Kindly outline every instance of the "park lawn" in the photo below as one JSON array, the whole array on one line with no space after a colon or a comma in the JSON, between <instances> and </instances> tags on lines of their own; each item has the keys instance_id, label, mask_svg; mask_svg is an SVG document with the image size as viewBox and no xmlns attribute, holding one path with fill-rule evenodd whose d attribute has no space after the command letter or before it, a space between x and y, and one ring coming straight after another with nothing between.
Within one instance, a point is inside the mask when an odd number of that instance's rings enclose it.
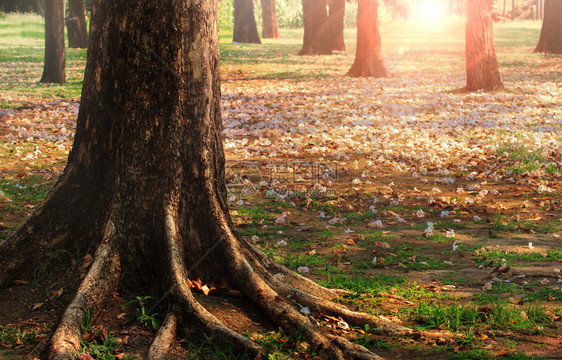
<instances>
[{"instance_id":1,"label":"park lawn","mask_svg":"<svg viewBox=\"0 0 562 360\"><path fill-rule=\"evenodd\" d=\"M281 39L264 41L263 45L231 44L231 32L221 28L221 60L224 130L228 181L249 171L260 190L248 195L229 182L231 214L240 234L282 264L328 286L346 288L353 293L338 300L352 307L413 327L450 333L453 337L434 340L397 339L374 334L371 329L351 329L345 335L387 358L487 359L497 357L524 359L556 353L561 343L562 198L560 194L561 152L560 57L532 53L541 25L536 22L512 22L496 24L496 46L505 91L467 94L457 90L464 86L464 24L451 20L441 25L387 21L381 28L385 56L390 72L385 79L351 79L343 76L353 61L355 30L346 29L348 51L330 56L298 57L303 30L281 30ZM64 168L73 137L85 61L85 50L67 49L67 85L37 84L42 72L43 38L41 18L33 15L5 15L0 18L0 184L0 243L39 205ZM78 281L68 269L80 266L88 254L55 253L18 285L0 292L0 357L17 358L28 354L47 337ZM311 355L299 341L268 327L266 322L247 318L243 301L208 296L208 307L229 306L216 316L272 349L272 358L304 358ZM84 352L104 351L109 358L122 353L133 358L141 353L154 332L149 322L128 321L141 306L138 300L121 314L109 314L88 329L110 329L114 343L84 343ZM188 347L193 358L234 358L225 350L204 342L180 344L179 354ZM119 303L150 294L151 289L126 289L110 300ZM328 326L336 323L320 316L316 319ZM33 296L26 301L21 298L31 290Z\"/></svg>"}]
</instances>

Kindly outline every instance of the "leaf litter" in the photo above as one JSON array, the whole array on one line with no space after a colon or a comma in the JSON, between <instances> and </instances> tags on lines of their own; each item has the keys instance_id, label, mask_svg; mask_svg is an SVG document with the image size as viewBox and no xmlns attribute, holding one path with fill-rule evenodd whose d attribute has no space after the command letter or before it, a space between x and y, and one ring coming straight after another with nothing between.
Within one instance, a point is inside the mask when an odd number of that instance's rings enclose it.
<instances>
[{"instance_id":1,"label":"leaf litter","mask_svg":"<svg viewBox=\"0 0 562 360\"><path fill-rule=\"evenodd\" d=\"M233 218L241 217L240 209L263 207L273 220L263 219L247 238L264 250L272 249L275 259L304 275L319 281L341 275L350 277L405 276L413 289L452 294L467 303L476 297L499 293L502 299L516 303L528 293L538 294L545 291L550 310L559 312L562 305L560 259L547 255L562 248L559 237L562 232L560 186L562 163L560 136L562 124L559 78L559 57L532 58L537 64L512 71L502 68L502 78L511 91L467 94L451 91L454 85L463 86L462 59L459 54L432 58L436 65L424 58L425 50L416 50L385 79L355 79L343 77L341 67L322 78L291 79L277 78L246 78L241 74L230 82L228 70L221 88L226 156L229 161L249 161L257 164L264 182L252 199L232 199ZM1 100L26 105L0 111L0 153L2 181L16 191L1 190L0 201L8 229L25 219L9 206L27 187L52 185L62 172L73 138L79 103L77 99L37 98L21 95L7 95ZM329 58L321 57L314 62L331 70L337 65L345 67L353 54ZM381 315L408 322L396 309L402 306L386 304L377 310ZM309 174L314 164L336 165L334 173ZM54 290L45 301L35 303L34 311L63 295L63 288ZM505 284L515 284L526 293L501 293ZM457 276L454 288L440 287L453 271ZM334 329L349 329L340 319L326 318ZM211 288L195 280L193 288L206 294ZM286 173L272 173L271 165L285 164ZM517 61L516 55L503 53L503 62ZM408 307L427 300L408 297ZM389 64L398 59L401 54L389 53ZM296 196L278 191L289 187ZM85 258L81 270L86 270L90 260ZM285 281L283 274L274 274L274 279ZM541 262L528 256L541 253ZM304 308L300 311L307 315L314 311ZM273 188L275 197L264 196ZM498 268L491 276L490 268Z\"/></svg>"}]
</instances>

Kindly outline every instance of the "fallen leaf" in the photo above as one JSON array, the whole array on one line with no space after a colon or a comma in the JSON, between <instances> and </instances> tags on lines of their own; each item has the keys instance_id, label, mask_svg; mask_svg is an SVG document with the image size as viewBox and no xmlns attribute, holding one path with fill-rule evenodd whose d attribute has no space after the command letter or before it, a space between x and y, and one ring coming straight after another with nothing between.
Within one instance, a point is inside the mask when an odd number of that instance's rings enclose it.
<instances>
[{"instance_id":1,"label":"fallen leaf","mask_svg":"<svg viewBox=\"0 0 562 360\"><path fill-rule=\"evenodd\" d=\"M13 283L13 285L28 285L29 283L28 281L20 280L14 280Z\"/></svg>"}]
</instances>

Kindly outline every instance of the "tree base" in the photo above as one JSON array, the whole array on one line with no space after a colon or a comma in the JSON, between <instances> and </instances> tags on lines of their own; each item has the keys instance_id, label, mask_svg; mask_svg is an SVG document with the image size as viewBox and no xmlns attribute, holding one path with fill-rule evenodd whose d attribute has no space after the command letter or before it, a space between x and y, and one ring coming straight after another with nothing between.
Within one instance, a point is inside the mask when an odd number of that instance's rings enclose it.
<instances>
[{"instance_id":1,"label":"tree base","mask_svg":"<svg viewBox=\"0 0 562 360\"><path fill-rule=\"evenodd\" d=\"M224 238L215 251L228 253L223 270L232 274L229 285L239 290L252 307L256 307L276 327L282 328L285 333L305 339L320 359L382 359L363 347L355 344L325 328L315 319L325 315L342 318L351 326L363 327L368 324L376 334L405 337L420 338L424 334L377 317L352 311L341 305L329 301L348 292L341 290L327 289L308 279L301 276L274 262L246 241L238 240L226 227L222 227ZM248 353L258 360L267 353L265 348L228 327L202 305L194 296L189 285L189 273L182 255L181 240L177 224L177 214L168 213L163 228L166 234L169 265L168 292L162 294L168 309L163 325L156 335L146 355L147 359L163 359L175 345L177 333L184 335L202 331L216 344L232 348L239 352ZM118 230L112 225L108 225L88 273L81 283L73 299L66 309L51 339L46 356L51 360L75 359L80 348L81 330L80 324L87 312L95 314L101 310L105 302L118 288L122 269ZM311 314L303 314L298 310L307 306Z\"/></svg>"}]
</instances>

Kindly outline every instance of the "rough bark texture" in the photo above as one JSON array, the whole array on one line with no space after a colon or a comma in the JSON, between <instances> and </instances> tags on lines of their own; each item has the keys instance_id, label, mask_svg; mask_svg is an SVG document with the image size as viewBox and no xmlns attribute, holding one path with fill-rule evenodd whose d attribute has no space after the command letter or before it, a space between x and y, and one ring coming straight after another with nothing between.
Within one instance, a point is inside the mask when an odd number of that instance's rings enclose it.
<instances>
[{"instance_id":1,"label":"rough bark texture","mask_svg":"<svg viewBox=\"0 0 562 360\"><path fill-rule=\"evenodd\" d=\"M229 328L201 305L191 293L188 279L201 278L204 283L225 284L240 291L249 302L288 334L304 338L321 359L381 359L366 349L332 334L327 334L311 318L300 313L300 306L307 306L317 318L321 313L341 317L356 326L368 325L377 332L390 335L417 336L413 331L387 320L352 311L331 301L342 291L326 289L272 261L265 254L234 234L226 203L225 160L223 148L220 106L217 0L141 0L120 2L95 0L91 28L91 48L98 50L88 52L84 83L75 139L64 174L41 207L17 232L0 245L0 286L8 285L16 276L20 277L50 251L80 249L81 253L95 253L94 262L66 310L51 340L47 355L50 360L74 359L79 345L81 320L87 311L97 315L105 300L119 287L127 286L124 274L133 273L161 294L167 312L164 322L148 351L147 359L162 359L173 344L176 330L181 334L203 332L216 343L260 357L266 352L263 347Z\"/></svg>"},{"instance_id":2,"label":"rough bark texture","mask_svg":"<svg viewBox=\"0 0 562 360\"><path fill-rule=\"evenodd\" d=\"M277 17L276 6L276 0L261 0L262 12L262 38L279 38L279 29Z\"/></svg>"},{"instance_id":3,"label":"rough bark texture","mask_svg":"<svg viewBox=\"0 0 562 360\"><path fill-rule=\"evenodd\" d=\"M471 91L482 90L490 91L499 89L503 87L501 82L496 55L493 32L492 5L492 0L472 0L467 2L466 46L466 56L467 90Z\"/></svg>"},{"instance_id":4,"label":"rough bark texture","mask_svg":"<svg viewBox=\"0 0 562 360\"><path fill-rule=\"evenodd\" d=\"M332 43L330 37L330 28L327 21L328 15L327 13L326 0L303 0L303 19L304 27L303 46L298 55L332 55Z\"/></svg>"},{"instance_id":5,"label":"rough bark texture","mask_svg":"<svg viewBox=\"0 0 562 360\"><path fill-rule=\"evenodd\" d=\"M542 26L540 38L535 50L535 52L540 52L558 54L562 54L562 1L558 0L546 0L544 6L544 18Z\"/></svg>"},{"instance_id":6,"label":"rough bark texture","mask_svg":"<svg viewBox=\"0 0 562 360\"><path fill-rule=\"evenodd\" d=\"M329 9L328 22L331 34L332 50L341 51L345 51L344 34L345 0L329 0Z\"/></svg>"},{"instance_id":7,"label":"rough bark texture","mask_svg":"<svg viewBox=\"0 0 562 360\"><path fill-rule=\"evenodd\" d=\"M64 27L64 0L47 0L45 3L45 57L43 74L40 82L45 83L65 83L65 50Z\"/></svg>"},{"instance_id":8,"label":"rough bark texture","mask_svg":"<svg viewBox=\"0 0 562 360\"><path fill-rule=\"evenodd\" d=\"M85 4L84 0L68 0L68 12L66 20L68 38L69 48L88 48L88 39L86 22L85 15Z\"/></svg>"},{"instance_id":9,"label":"rough bark texture","mask_svg":"<svg viewBox=\"0 0 562 360\"><path fill-rule=\"evenodd\" d=\"M234 15L233 38L233 42L242 43L253 43L260 44L261 42L258 32L254 14L253 0L234 0Z\"/></svg>"},{"instance_id":10,"label":"rough bark texture","mask_svg":"<svg viewBox=\"0 0 562 360\"><path fill-rule=\"evenodd\" d=\"M346 76L359 77L382 77L386 75L387 71L382 53L381 37L378 25L378 0L359 0L357 19L357 43L355 59L353 64Z\"/></svg>"}]
</instances>

